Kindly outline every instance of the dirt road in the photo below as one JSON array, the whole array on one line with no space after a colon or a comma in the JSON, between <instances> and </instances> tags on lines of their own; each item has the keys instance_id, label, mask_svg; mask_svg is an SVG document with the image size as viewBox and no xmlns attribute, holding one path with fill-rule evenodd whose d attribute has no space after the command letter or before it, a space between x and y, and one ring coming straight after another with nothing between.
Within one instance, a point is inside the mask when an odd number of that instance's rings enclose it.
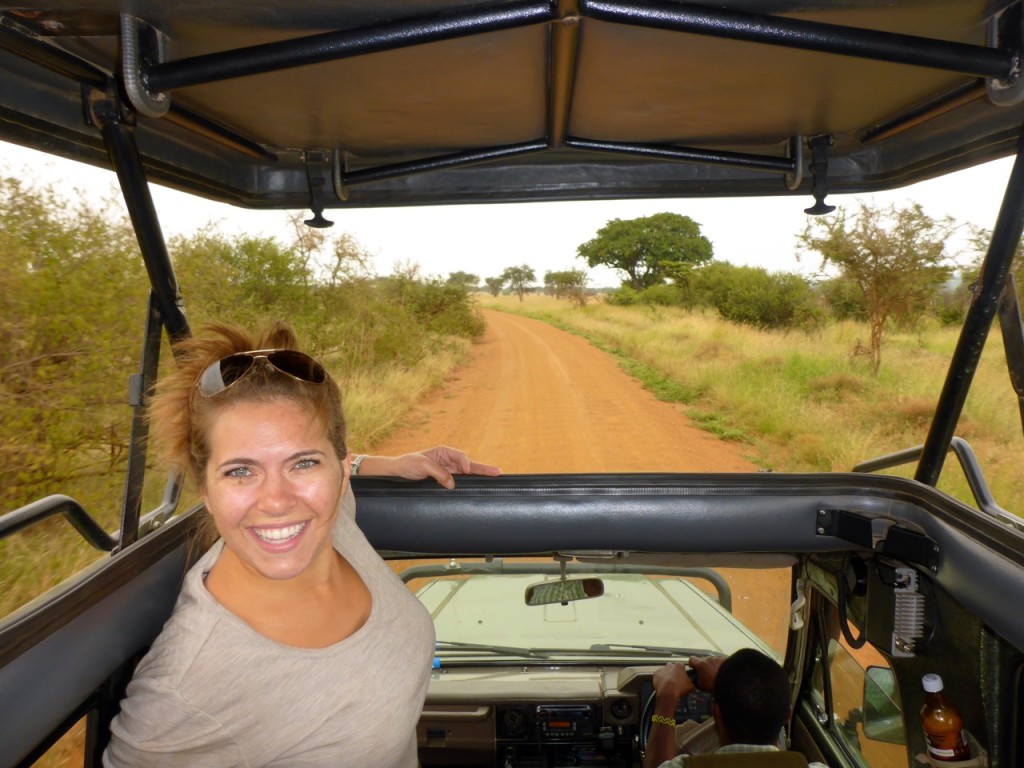
<instances>
[{"instance_id":1,"label":"dirt road","mask_svg":"<svg viewBox=\"0 0 1024 768\"><path fill-rule=\"evenodd\" d=\"M742 445L723 442L695 427L678 406L659 401L621 370L614 359L582 339L535 320L499 312L484 311L489 328L483 341L474 347L468 361L447 384L420 405L404 429L376 448L378 454L398 454L444 444L467 450L475 458L499 465L505 473L756 471L756 467L743 457ZM722 569L732 589L734 614L780 652L785 644L789 575L785 569L771 572Z\"/></svg>"},{"instance_id":2,"label":"dirt road","mask_svg":"<svg viewBox=\"0 0 1024 768\"><path fill-rule=\"evenodd\" d=\"M614 359L582 339L535 320L493 311L484 311L489 328L483 341L473 347L469 360L443 388L418 407L407 428L378 447L377 453L392 454L427 448L439 442L465 449L474 457L500 465L505 473L680 471L756 471L756 467L744 458L741 444L725 443L696 428L677 405L661 402L621 370Z\"/></svg>"}]
</instances>

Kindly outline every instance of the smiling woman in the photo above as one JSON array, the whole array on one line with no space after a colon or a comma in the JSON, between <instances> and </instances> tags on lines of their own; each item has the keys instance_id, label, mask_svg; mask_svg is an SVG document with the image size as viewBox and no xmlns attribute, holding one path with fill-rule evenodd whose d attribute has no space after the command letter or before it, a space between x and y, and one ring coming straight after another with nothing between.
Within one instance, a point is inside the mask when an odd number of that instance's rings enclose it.
<instances>
[{"instance_id":1,"label":"smiling woman","mask_svg":"<svg viewBox=\"0 0 1024 768\"><path fill-rule=\"evenodd\" d=\"M356 526L340 389L319 362L296 350L297 340L290 328L277 323L257 337L232 326L210 326L208 336L178 346L183 365L160 384L152 409L152 426L169 462L189 468L221 539L188 571L173 615L137 669L112 728L112 739L103 759L106 766L219 764L412 766L417 763L414 727L424 698L435 637L428 613L380 559ZM429 454L363 464L364 471L386 470L415 480L431 476L448 485L450 469L494 469L472 464L459 452L436 449Z\"/></svg>"}]
</instances>

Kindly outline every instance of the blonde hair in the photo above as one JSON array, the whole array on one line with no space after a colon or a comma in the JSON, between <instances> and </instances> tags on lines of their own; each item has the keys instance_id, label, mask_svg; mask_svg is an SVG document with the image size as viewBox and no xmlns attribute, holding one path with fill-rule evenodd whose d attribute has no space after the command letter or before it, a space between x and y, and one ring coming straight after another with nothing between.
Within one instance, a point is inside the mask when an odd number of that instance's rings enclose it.
<instances>
[{"instance_id":1,"label":"blonde hair","mask_svg":"<svg viewBox=\"0 0 1024 768\"><path fill-rule=\"evenodd\" d=\"M197 396L195 387L201 375L212 364L230 355L256 350L278 349L298 350L298 339L293 329L285 322L277 321L267 325L255 334L239 326L219 323L204 326L197 337L185 340L174 346L177 368L159 380L148 410L153 442L163 460L169 465L185 471L201 490L204 486L204 477L211 450L208 437L213 418L224 408L240 402L264 402L280 399L290 400L306 408L319 419L339 459L346 457L346 428L341 402L341 391L331 376L322 384L305 382L263 366L257 366L222 392L212 397Z\"/></svg>"}]
</instances>

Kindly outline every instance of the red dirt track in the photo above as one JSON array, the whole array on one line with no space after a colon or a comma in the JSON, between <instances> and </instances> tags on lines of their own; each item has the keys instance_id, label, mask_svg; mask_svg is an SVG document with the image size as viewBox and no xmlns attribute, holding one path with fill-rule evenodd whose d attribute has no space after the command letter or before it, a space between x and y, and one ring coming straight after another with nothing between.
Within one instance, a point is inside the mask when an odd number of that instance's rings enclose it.
<instances>
[{"instance_id":1,"label":"red dirt track","mask_svg":"<svg viewBox=\"0 0 1024 768\"><path fill-rule=\"evenodd\" d=\"M742 445L724 442L695 427L678 406L659 401L619 367L614 358L578 337L539 321L505 313L484 310L488 329L482 342L474 345L468 360L443 387L420 404L409 418L408 426L375 448L376 454L395 455L443 444L467 450L473 458L500 466L505 473L616 472L750 472L758 469L744 457ZM732 588L734 614L779 651L784 649L789 573L722 569Z\"/></svg>"},{"instance_id":2,"label":"red dirt track","mask_svg":"<svg viewBox=\"0 0 1024 768\"><path fill-rule=\"evenodd\" d=\"M758 469L744 457L741 445L723 442L695 427L678 406L660 401L620 369L615 360L581 338L529 318L484 309L488 330L482 342L475 345L467 362L448 383L419 406L409 420L411 426L377 446L377 454L396 454L427 448L439 443L466 449L475 458L499 465L505 473L614 472L746 472Z\"/></svg>"}]
</instances>

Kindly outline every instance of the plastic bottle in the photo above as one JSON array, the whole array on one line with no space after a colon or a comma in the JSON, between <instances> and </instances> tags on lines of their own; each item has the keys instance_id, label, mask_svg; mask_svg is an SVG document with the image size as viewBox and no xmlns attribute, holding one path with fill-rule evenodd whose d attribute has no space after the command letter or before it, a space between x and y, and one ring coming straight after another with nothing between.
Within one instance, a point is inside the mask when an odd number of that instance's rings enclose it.
<instances>
[{"instance_id":1,"label":"plastic bottle","mask_svg":"<svg viewBox=\"0 0 1024 768\"><path fill-rule=\"evenodd\" d=\"M921 680L927 698L921 710L921 719L928 750L929 757L934 761L944 762L961 761L970 759L970 752L962 726L963 722L960 714L943 693L943 682L938 674L925 674Z\"/></svg>"}]
</instances>

